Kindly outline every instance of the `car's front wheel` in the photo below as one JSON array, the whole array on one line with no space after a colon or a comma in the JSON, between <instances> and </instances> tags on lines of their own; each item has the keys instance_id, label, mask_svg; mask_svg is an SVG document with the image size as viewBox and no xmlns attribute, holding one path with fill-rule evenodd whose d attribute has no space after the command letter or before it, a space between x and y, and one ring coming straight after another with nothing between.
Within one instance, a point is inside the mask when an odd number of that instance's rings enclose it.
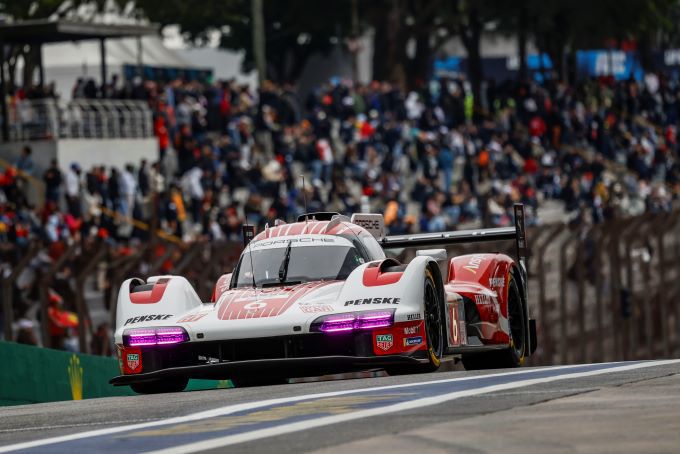
<instances>
[{"instance_id":1,"label":"car's front wheel","mask_svg":"<svg viewBox=\"0 0 680 454\"><path fill-rule=\"evenodd\" d=\"M423 295L425 334L426 334L428 363L415 366L392 367L386 370L391 375L397 375L424 372L434 372L439 369L444 351L445 333L444 329L445 323L443 308L444 306L431 271L428 268L425 273L424 282L424 291Z\"/></svg>"}]
</instances>

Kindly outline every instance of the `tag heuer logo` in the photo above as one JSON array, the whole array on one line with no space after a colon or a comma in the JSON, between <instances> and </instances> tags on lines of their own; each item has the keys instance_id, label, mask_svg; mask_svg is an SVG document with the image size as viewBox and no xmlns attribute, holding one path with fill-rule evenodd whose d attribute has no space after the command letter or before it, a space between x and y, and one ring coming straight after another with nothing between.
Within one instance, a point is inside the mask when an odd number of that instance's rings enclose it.
<instances>
[{"instance_id":1,"label":"tag heuer logo","mask_svg":"<svg viewBox=\"0 0 680 454\"><path fill-rule=\"evenodd\" d=\"M386 335L376 335L376 343L377 347L385 351L389 350L393 345L393 337L390 333Z\"/></svg>"},{"instance_id":2,"label":"tag heuer logo","mask_svg":"<svg viewBox=\"0 0 680 454\"><path fill-rule=\"evenodd\" d=\"M129 368L133 371L135 371L138 367L140 363L139 358L139 354L133 353L128 353L127 356L127 364Z\"/></svg>"}]
</instances>

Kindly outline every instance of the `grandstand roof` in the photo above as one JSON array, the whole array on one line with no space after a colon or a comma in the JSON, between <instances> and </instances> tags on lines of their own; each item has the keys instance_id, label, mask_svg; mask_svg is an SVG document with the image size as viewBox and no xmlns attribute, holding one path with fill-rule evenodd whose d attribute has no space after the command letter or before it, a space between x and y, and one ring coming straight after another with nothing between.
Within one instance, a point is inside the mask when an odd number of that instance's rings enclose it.
<instances>
[{"instance_id":1,"label":"grandstand roof","mask_svg":"<svg viewBox=\"0 0 680 454\"><path fill-rule=\"evenodd\" d=\"M37 44L98 39L134 37L157 34L159 30L159 24L136 25L130 24L108 24L62 20L55 21L47 20L29 20L16 23L0 25L0 39L6 44Z\"/></svg>"}]
</instances>

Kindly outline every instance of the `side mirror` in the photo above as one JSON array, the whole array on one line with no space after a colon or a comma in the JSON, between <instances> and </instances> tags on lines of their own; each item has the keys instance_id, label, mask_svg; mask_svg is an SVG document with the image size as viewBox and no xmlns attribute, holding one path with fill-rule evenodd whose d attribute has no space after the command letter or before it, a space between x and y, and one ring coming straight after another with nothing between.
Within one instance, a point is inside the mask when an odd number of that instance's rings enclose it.
<instances>
[{"instance_id":1,"label":"side mirror","mask_svg":"<svg viewBox=\"0 0 680 454\"><path fill-rule=\"evenodd\" d=\"M426 249L424 250L419 250L416 252L416 256L425 256L430 257L437 261L447 261L448 255L445 249Z\"/></svg>"}]
</instances>

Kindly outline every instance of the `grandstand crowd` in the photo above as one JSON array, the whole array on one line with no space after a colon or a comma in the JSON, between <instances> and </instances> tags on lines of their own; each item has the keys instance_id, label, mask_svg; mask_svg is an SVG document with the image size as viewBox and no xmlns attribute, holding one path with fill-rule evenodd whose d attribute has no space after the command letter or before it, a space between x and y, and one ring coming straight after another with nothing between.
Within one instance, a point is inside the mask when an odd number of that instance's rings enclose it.
<instances>
[{"instance_id":1,"label":"grandstand crowd","mask_svg":"<svg viewBox=\"0 0 680 454\"><path fill-rule=\"evenodd\" d=\"M117 237L117 226L103 218L101 206L146 221L157 215L164 229L180 237L236 238L244 218L261 226L278 218L291 220L303 211L302 175L308 175L305 188L309 212L327 210L349 213L367 208L384 212L391 232L452 230L462 223L475 222L489 226L508 225L513 202L523 202L535 211L547 198L564 202L565 210L593 222L651 211L667 210L680 193L677 130L680 112L680 84L661 75L648 74L644 81L591 80L572 86L559 83L487 85L482 102L475 110L467 83L460 79L442 79L409 94L385 81L358 86L347 80L334 80L301 98L291 85L278 86L268 82L256 93L231 81L210 84L176 81L165 84L141 80L122 86L116 77L99 91L92 81L77 81L72 96L130 97L147 100L155 113L155 130L159 144L159 161L131 163L122 170L104 165L86 170L73 162L64 173L55 164L41 175L35 174L29 148L3 176L2 236L12 242L33 233L50 241L86 229ZM23 176L39 177L45 184L46 206L37 212L22 199Z\"/></svg>"},{"instance_id":2,"label":"grandstand crowd","mask_svg":"<svg viewBox=\"0 0 680 454\"><path fill-rule=\"evenodd\" d=\"M25 147L20 158L0 174L0 239L6 264L16 262L33 237L51 245L98 238L129 251L129 242L146 239L148 232L128 220L133 217L189 242L198 238L239 240L241 224L247 220L262 227L278 218L290 221L305 210L349 213L366 210L384 213L389 232L441 231L468 224L503 226L512 223L512 203L523 202L538 223L540 207L548 200L559 201L574 222L594 223L649 212L668 211L680 195L680 159L677 130L680 119L680 83L660 74L649 74L641 81L600 78L569 85L560 82L486 84L483 99L475 102L465 79L441 79L408 93L387 82L355 84L347 80L334 80L300 97L294 86L266 83L256 92L231 80L217 83L136 81L123 85L116 77L103 87L79 79L72 96L146 99L154 112L154 128L158 141L158 161L131 163L121 169L105 165L84 169L77 163L54 163L43 172L36 171L30 147ZM43 181L45 206L32 206L26 193L35 178Z\"/></svg>"}]
</instances>

